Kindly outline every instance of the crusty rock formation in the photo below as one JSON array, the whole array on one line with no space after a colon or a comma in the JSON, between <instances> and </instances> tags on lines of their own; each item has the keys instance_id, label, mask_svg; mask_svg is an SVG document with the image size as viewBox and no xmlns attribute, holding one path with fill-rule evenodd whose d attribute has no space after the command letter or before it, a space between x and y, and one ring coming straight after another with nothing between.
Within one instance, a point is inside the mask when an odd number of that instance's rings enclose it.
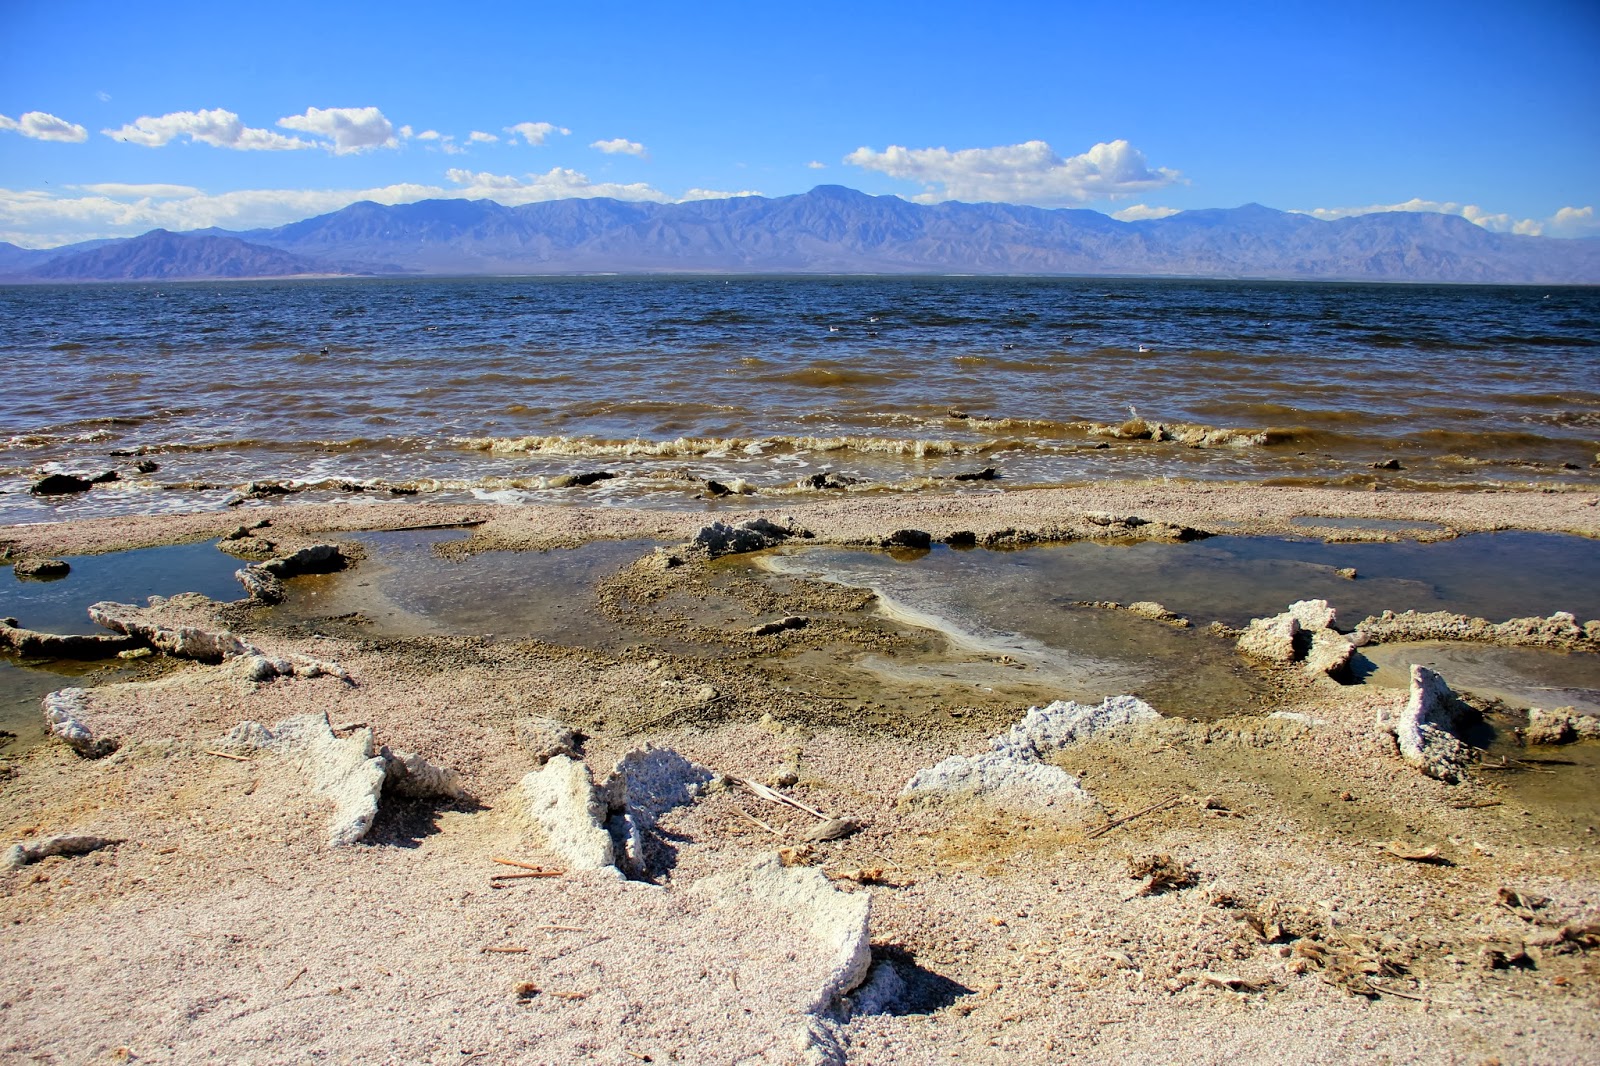
<instances>
[{"instance_id":1,"label":"crusty rock formation","mask_svg":"<svg viewBox=\"0 0 1600 1066\"><path fill-rule=\"evenodd\" d=\"M49 731L64 741L81 755L90 758L102 757L116 750L117 744L112 740L95 737L90 729L83 721L87 711L88 689L70 687L48 693L42 700L42 708Z\"/></svg>"},{"instance_id":2,"label":"crusty rock formation","mask_svg":"<svg viewBox=\"0 0 1600 1066\"><path fill-rule=\"evenodd\" d=\"M775 855L749 866L703 879L692 885L691 893L710 900L713 908L783 912L809 934L810 944L794 944L797 960L820 962L821 979L805 1011L818 1015L833 1008L840 998L861 983L871 965L869 933L871 898L869 893L847 893L835 888L819 869L811 867L784 867Z\"/></svg>"},{"instance_id":3,"label":"crusty rock formation","mask_svg":"<svg viewBox=\"0 0 1600 1066\"><path fill-rule=\"evenodd\" d=\"M1354 654L1355 644L1335 630L1336 612L1325 599L1296 601L1282 614L1266 618L1253 619L1237 639L1237 648L1242 653L1264 661L1283 664L1302 662L1309 673L1330 676L1344 669Z\"/></svg>"},{"instance_id":4,"label":"crusty rock formation","mask_svg":"<svg viewBox=\"0 0 1600 1066\"><path fill-rule=\"evenodd\" d=\"M1046 757L1076 741L1117 727L1159 719L1158 712L1134 696L1113 696L1094 706L1061 701L1032 709L1005 733L993 739L988 750L973 756L952 756L932 767L916 772L900 794L907 799L971 795L988 796L1040 808L1091 807L1095 802L1073 776L1044 762Z\"/></svg>"},{"instance_id":5,"label":"crusty rock formation","mask_svg":"<svg viewBox=\"0 0 1600 1066\"><path fill-rule=\"evenodd\" d=\"M1481 642L1509 646L1530 646L1574 650L1600 650L1600 619L1580 625L1570 612L1556 612L1546 618L1532 617L1516 618L1500 623L1446 612L1386 611L1380 615L1367 618L1356 626L1353 636L1357 644L1442 640Z\"/></svg>"},{"instance_id":6,"label":"crusty rock formation","mask_svg":"<svg viewBox=\"0 0 1600 1066\"><path fill-rule=\"evenodd\" d=\"M438 768L416 754L376 749L372 729L363 727L342 738L336 734L322 715L302 715L286 719L269 728L253 722L240 723L222 742L226 749L263 751L294 760L303 774L309 778L314 792L331 800L335 809L328 822L328 843L331 848L350 845L364 838L374 822L386 786L400 795L418 798L461 798L464 794L455 771Z\"/></svg>"},{"instance_id":7,"label":"crusty rock formation","mask_svg":"<svg viewBox=\"0 0 1600 1066\"><path fill-rule=\"evenodd\" d=\"M1461 725L1456 697L1441 675L1418 663L1411 667L1411 684L1407 703L1397 717L1390 718L1384 711L1379 711L1379 729L1393 734L1401 756L1430 776L1451 784L1458 783L1472 757L1472 749L1456 734Z\"/></svg>"}]
</instances>

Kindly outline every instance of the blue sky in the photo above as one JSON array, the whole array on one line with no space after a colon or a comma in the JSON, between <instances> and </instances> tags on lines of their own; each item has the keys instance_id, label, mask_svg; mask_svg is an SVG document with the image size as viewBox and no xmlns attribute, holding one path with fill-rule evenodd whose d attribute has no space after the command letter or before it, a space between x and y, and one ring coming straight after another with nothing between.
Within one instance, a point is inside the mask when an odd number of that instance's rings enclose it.
<instances>
[{"instance_id":1,"label":"blue sky","mask_svg":"<svg viewBox=\"0 0 1600 1066\"><path fill-rule=\"evenodd\" d=\"M387 3L159 4L0 0L0 239L34 247L158 228L255 228L319 214L361 199L397 202L436 196L484 196L508 203L590 194L665 201L753 192L778 197L829 183L923 200L989 200L1096 209L1129 218L1249 202L1330 216L1396 207L1457 212L1491 228L1560 236L1600 235L1600 5L1591 0L1374 4L1018 3L728 3L603 5Z\"/></svg>"}]
</instances>

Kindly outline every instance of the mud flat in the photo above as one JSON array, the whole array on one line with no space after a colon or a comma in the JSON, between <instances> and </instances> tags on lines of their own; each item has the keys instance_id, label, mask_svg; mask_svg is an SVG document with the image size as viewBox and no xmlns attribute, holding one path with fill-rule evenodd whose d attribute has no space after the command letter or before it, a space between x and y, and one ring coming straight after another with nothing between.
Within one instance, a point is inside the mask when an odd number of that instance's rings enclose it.
<instances>
[{"instance_id":1,"label":"mud flat","mask_svg":"<svg viewBox=\"0 0 1600 1066\"><path fill-rule=\"evenodd\" d=\"M1526 745L1513 732L1533 681L1440 697L1436 686L1355 684L1309 658L1344 640L1392 679L1403 628L1281 603L1282 661L1239 651L1240 628L1194 614L1182 648L1215 660L1203 715L1168 681L1146 700L1049 699L1073 663L938 613L940 600L882 604L868 585L752 568L750 548L810 545L913 557L937 544L1188 543L1214 533L1423 542L1497 530L1600 536L1595 497L1577 493L1418 494L1144 485L706 512L546 507L294 507L0 529L10 558L91 554L233 536L241 570L339 543L343 572L282 578L286 604L177 595L150 605L99 605L97 615L156 652L127 661L134 678L70 685L47 698L56 735L0 754L0 1057L22 1061L288 1061L543 1062L1588 1061L1600 1053L1600 744ZM456 526L429 550L437 565L525 553L501 600L561 598L519 613L529 628L431 622L382 545L346 533ZM1553 655L1593 657L1600 630L1549 603L1526 625L1457 626L1487 642L1518 637ZM1130 596L1078 608L1163 635L1181 622ZM1426 774L1401 753L1410 741L1461 758L1455 784ZM598 542L638 544L595 567L562 564L560 552ZM1452 657L1429 658L1448 684ZM1219 705L1234 674L1237 707Z\"/></svg>"}]
</instances>

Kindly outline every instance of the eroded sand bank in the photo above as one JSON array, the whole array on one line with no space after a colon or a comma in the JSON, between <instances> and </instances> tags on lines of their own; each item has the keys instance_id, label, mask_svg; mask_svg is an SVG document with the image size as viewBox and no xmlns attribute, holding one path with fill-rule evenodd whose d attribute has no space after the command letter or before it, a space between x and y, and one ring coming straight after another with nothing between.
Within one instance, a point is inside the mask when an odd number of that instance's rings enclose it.
<instances>
[{"instance_id":1,"label":"eroded sand bank","mask_svg":"<svg viewBox=\"0 0 1600 1066\"><path fill-rule=\"evenodd\" d=\"M1593 744L1527 749L1505 770L1479 760L1453 785L1418 772L1374 723L1401 710L1406 691L1342 685L1297 663L1251 665L1261 682L1239 714L1201 722L1162 713L1038 753L1038 763L1073 776L1089 801L1042 805L1028 791L906 800L900 793L919 770L982 751L1027 709L997 693L918 719L904 694L825 691L764 663L849 645L893 658L910 644L858 591L797 580L771 586L684 553L662 552L604 583L599 610L631 619L644 635L634 648L602 652L543 641L365 633L359 619L283 622L262 606L176 598L149 613L150 624L232 632L276 672L234 654L215 664L159 657L145 681L92 688L72 706L82 726L117 750L92 760L53 739L0 769L0 847L74 834L103 844L0 872L0 1049L18 1061L146 1061L689 1062L1172 1061L1581 1061L1600 1050L1600 870L1593 819L1561 789L1594 773ZM564 547L600 538L684 543L707 521L763 517L826 543L876 545L903 529L1003 546L1081 538L1183 538L1202 532L1434 538L1502 528L1600 535L1595 497L1582 494L1406 494L1141 485L965 497L833 501L770 511L677 512L541 507L320 506L0 529L11 556L62 555L214 537L264 517L242 559L278 557L348 530L473 523L453 552ZM525 780L550 752L536 717L561 720L583 736L569 748L598 781L630 750L668 747L710 773L691 800L649 811L637 879L580 871L530 804ZM458 773L465 800L382 792L372 830L354 846L329 848L329 818L348 800L308 749L239 745L235 727L310 716L329 724L329 746L414 754ZM808 841L821 818L756 794L747 778L860 828L837 839ZM501 857L567 873L491 883ZM673 606L713 596L729 607L719 625ZM1238 656L1230 635L1215 636L1217 656Z\"/></svg>"}]
</instances>

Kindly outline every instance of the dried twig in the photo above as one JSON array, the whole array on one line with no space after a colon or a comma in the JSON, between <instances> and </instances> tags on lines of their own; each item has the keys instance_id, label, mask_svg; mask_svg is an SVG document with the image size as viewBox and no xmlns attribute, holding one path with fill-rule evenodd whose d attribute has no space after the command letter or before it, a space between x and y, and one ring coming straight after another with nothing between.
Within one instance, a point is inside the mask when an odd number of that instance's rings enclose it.
<instances>
[{"instance_id":1,"label":"dried twig","mask_svg":"<svg viewBox=\"0 0 1600 1066\"><path fill-rule=\"evenodd\" d=\"M566 871L558 870L539 870L527 872L502 874L493 874L489 879L492 884L500 881L543 878L551 878L563 876Z\"/></svg>"},{"instance_id":2,"label":"dried twig","mask_svg":"<svg viewBox=\"0 0 1600 1066\"><path fill-rule=\"evenodd\" d=\"M286 991L291 987L303 976L308 972L307 967L302 967L297 973L287 981L280 991Z\"/></svg>"},{"instance_id":3,"label":"dried twig","mask_svg":"<svg viewBox=\"0 0 1600 1066\"><path fill-rule=\"evenodd\" d=\"M829 816L799 801L765 785L747 778L740 778L740 782L758 797L771 802L789 806L811 815L821 820L827 820Z\"/></svg>"},{"instance_id":4,"label":"dried twig","mask_svg":"<svg viewBox=\"0 0 1600 1066\"><path fill-rule=\"evenodd\" d=\"M236 761L241 761L246 762L251 761L248 757L220 751L208 749L204 749L204 753L210 755Z\"/></svg>"},{"instance_id":5,"label":"dried twig","mask_svg":"<svg viewBox=\"0 0 1600 1066\"><path fill-rule=\"evenodd\" d=\"M1120 818L1110 821L1086 834L1085 840L1094 839L1107 832L1142 816L1162 810L1175 805L1183 798L1179 795L1176 795Z\"/></svg>"},{"instance_id":6,"label":"dried twig","mask_svg":"<svg viewBox=\"0 0 1600 1066\"><path fill-rule=\"evenodd\" d=\"M485 953L503 953L514 954L527 953L530 949L526 947L509 945L506 946L494 945L482 947L481 951Z\"/></svg>"},{"instance_id":7,"label":"dried twig","mask_svg":"<svg viewBox=\"0 0 1600 1066\"><path fill-rule=\"evenodd\" d=\"M503 857L493 857L491 861L499 864L517 867L528 870L537 871L543 871L547 868L542 865Z\"/></svg>"},{"instance_id":8,"label":"dried twig","mask_svg":"<svg viewBox=\"0 0 1600 1066\"><path fill-rule=\"evenodd\" d=\"M782 834L767 823L755 817L747 812L740 806L736 805L734 810L748 821L772 834L776 836L781 836Z\"/></svg>"},{"instance_id":9,"label":"dried twig","mask_svg":"<svg viewBox=\"0 0 1600 1066\"><path fill-rule=\"evenodd\" d=\"M547 924L535 926L534 928L538 930L545 931L586 932L588 928L567 925Z\"/></svg>"}]
</instances>

